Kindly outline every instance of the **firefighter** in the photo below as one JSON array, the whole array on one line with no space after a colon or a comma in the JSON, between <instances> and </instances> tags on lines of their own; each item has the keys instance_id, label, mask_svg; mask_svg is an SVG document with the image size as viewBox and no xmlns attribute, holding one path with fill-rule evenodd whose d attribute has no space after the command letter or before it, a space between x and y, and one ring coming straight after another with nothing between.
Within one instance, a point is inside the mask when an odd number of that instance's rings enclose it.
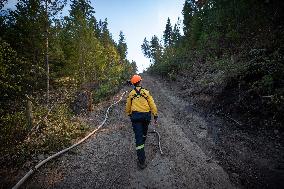
<instances>
[{"instance_id":1,"label":"firefighter","mask_svg":"<svg viewBox=\"0 0 284 189\"><path fill-rule=\"evenodd\" d=\"M131 78L131 82L134 86L134 88L129 94L126 105L126 114L131 117L130 118L132 123L133 130L135 134L136 146L136 150L138 158L138 159L137 163L139 168L142 169L146 168L145 158L145 152L144 147L147 135L148 125L150 124L151 118L151 113L154 117L154 125L157 126L157 120L158 116L157 112L157 108L154 102L153 98L150 94L150 92L141 86L141 82L142 80L141 76L137 75L135 75Z\"/></svg>"}]
</instances>

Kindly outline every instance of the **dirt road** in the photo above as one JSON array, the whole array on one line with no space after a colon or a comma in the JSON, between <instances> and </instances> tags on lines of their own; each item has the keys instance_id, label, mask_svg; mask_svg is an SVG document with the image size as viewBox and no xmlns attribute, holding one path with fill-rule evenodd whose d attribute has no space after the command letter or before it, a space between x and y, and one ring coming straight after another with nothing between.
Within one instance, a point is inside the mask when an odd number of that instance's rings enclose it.
<instances>
[{"instance_id":1,"label":"dirt road","mask_svg":"<svg viewBox=\"0 0 284 189\"><path fill-rule=\"evenodd\" d=\"M201 149L199 145L189 137L194 135L200 138L208 137L207 122L196 113L187 111L189 104L176 96L174 91L169 90L161 83L149 76L145 76L143 80L143 86L151 91L157 105L159 112L159 126L157 129L161 135L161 139L164 156L160 155L157 144L157 139L154 134L149 134L146 142L147 168L143 170L138 169L136 163L136 158L134 136L129 118L124 114L125 104L125 99L112 110L109 120L103 129L82 145L45 166L39 170L39 172L31 178L25 186L27 188L219 188L236 188L230 180L228 175L216 161ZM94 112L87 118L94 128L101 119L99 115L102 113L102 109ZM190 135L188 128L194 133ZM154 129L150 126L149 130Z\"/></svg>"}]
</instances>

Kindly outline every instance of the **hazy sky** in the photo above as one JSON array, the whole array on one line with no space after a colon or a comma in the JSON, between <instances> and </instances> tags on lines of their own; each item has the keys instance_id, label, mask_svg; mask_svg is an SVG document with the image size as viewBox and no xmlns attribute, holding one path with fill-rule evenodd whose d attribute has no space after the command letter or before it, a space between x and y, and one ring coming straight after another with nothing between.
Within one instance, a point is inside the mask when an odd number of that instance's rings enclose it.
<instances>
[{"instance_id":1,"label":"hazy sky","mask_svg":"<svg viewBox=\"0 0 284 189\"><path fill-rule=\"evenodd\" d=\"M95 15L97 19L101 19L108 18L109 29L113 37L117 42L120 30L125 34L126 41L128 46L128 53L127 57L130 61L132 60L136 61L138 67L138 71L140 72L149 66L149 59L145 58L141 50L141 45L145 36L149 40L154 34L161 38L165 29L166 21L169 16L170 19L173 26L179 17L182 18L181 13L184 0L91 0L91 3L94 8L96 12ZM8 0L8 5L5 7L10 7L18 1L14 0ZM65 11L67 15L67 6Z\"/></svg>"}]
</instances>

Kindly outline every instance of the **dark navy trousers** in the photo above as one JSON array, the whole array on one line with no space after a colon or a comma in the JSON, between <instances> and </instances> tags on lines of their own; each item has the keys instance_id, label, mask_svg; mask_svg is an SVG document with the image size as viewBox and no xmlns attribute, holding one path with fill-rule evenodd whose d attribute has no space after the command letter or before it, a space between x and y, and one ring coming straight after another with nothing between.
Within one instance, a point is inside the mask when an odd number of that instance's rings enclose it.
<instances>
[{"instance_id":1,"label":"dark navy trousers","mask_svg":"<svg viewBox=\"0 0 284 189\"><path fill-rule=\"evenodd\" d=\"M138 161L143 164L145 163L145 158L146 160L144 147L147 135L148 127L149 124L151 120L151 113L149 112L133 112L131 116L132 125L134 133L135 133L136 147L137 157L138 155Z\"/></svg>"}]
</instances>

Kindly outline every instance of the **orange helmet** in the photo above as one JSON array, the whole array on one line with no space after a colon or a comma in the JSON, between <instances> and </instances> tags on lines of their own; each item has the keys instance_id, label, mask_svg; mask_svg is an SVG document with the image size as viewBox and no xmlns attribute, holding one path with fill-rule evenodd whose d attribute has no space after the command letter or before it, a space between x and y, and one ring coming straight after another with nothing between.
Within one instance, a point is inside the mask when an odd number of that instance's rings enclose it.
<instances>
[{"instance_id":1,"label":"orange helmet","mask_svg":"<svg viewBox=\"0 0 284 189\"><path fill-rule=\"evenodd\" d=\"M133 75L131 79L131 83L134 84L142 80L141 76L137 75Z\"/></svg>"}]
</instances>

